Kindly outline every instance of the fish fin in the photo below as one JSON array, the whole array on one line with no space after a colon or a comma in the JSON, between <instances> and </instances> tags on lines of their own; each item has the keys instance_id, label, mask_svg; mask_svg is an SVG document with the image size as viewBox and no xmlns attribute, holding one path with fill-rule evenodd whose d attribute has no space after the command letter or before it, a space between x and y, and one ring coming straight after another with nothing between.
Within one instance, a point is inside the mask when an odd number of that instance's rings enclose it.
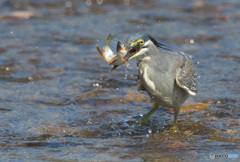
<instances>
[{"instance_id":1,"label":"fish fin","mask_svg":"<svg viewBox=\"0 0 240 162\"><path fill-rule=\"evenodd\" d=\"M117 57L117 55L113 57L108 63L111 65L115 62L115 60Z\"/></svg>"},{"instance_id":2,"label":"fish fin","mask_svg":"<svg viewBox=\"0 0 240 162\"><path fill-rule=\"evenodd\" d=\"M96 47L100 55L102 55L102 51L100 49L98 45L96 45Z\"/></svg>"},{"instance_id":3,"label":"fish fin","mask_svg":"<svg viewBox=\"0 0 240 162\"><path fill-rule=\"evenodd\" d=\"M107 38L105 44L109 44L112 39L118 35L111 35L111 33L110 33Z\"/></svg>"},{"instance_id":4,"label":"fish fin","mask_svg":"<svg viewBox=\"0 0 240 162\"><path fill-rule=\"evenodd\" d=\"M120 66L118 65L114 65L110 70L109 72L111 72Z\"/></svg>"},{"instance_id":5,"label":"fish fin","mask_svg":"<svg viewBox=\"0 0 240 162\"><path fill-rule=\"evenodd\" d=\"M96 47L99 53L103 59L107 62L109 61L104 57L103 53L100 49L98 45L96 45Z\"/></svg>"},{"instance_id":6,"label":"fish fin","mask_svg":"<svg viewBox=\"0 0 240 162\"><path fill-rule=\"evenodd\" d=\"M128 69L129 65L125 60L125 63Z\"/></svg>"},{"instance_id":7,"label":"fish fin","mask_svg":"<svg viewBox=\"0 0 240 162\"><path fill-rule=\"evenodd\" d=\"M125 59L124 60L125 63L128 69L129 65Z\"/></svg>"}]
</instances>

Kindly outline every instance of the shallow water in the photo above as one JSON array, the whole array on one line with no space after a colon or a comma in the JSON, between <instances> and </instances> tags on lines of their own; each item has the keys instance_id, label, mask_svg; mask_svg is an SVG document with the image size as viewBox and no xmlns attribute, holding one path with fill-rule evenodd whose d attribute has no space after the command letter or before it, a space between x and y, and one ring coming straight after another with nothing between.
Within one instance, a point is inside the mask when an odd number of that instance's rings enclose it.
<instances>
[{"instance_id":1,"label":"shallow water","mask_svg":"<svg viewBox=\"0 0 240 162\"><path fill-rule=\"evenodd\" d=\"M240 99L240 73L239 69L240 57L239 52L240 34L240 2L236 0L226 2L221 0L205 1L139 1L135 0L113 1L64 1L48 0L30 2L25 0L0 0L0 117L0 160L62 160L66 161L87 160L131 161L152 160L210 160L210 153L221 154L239 154L240 132ZM149 33L169 46L174 50L183 51L192 56L198 73L198 85L199 93L195 96L190 98L182 109L179 118L178 130L171 132L170 125L173 119L173 113L171 109L162 108L153 114L146 125L138 125L135 121L152 108L152 102L146 93L136 91L136 85L137 71L134 59L129 61L131 67L127 68L123 65L113 72L108 74L110 67L102 59L95 48L96 44L103 45L109 33L120 34L111 43L113 50L118 40L125 41L128 36L137 32Z\"/></svg>"}]
</instances>

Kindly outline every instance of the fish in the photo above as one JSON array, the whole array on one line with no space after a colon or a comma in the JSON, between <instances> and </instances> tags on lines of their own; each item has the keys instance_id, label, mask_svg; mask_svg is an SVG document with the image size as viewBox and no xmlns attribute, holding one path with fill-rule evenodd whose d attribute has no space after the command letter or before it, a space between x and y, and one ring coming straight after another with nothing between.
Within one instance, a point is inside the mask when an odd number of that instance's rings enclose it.
<instances>
[{"instance_id":1,"label":"fish","mask_svg":"<svg viewBox=\"0 0 240 162\"><path fill-rule=\"evenodd\" d=\"M99 53L104 60L110 64L111 64L114 59L116 59L117 55L115 54L114 53L111 49L110 47L110 43L113 38L117 36L118 35L113 35L113 36L110 34L109 34L105 42L105 47L104 45L101 51L98 45L96 45L96 47Z\"/></svg>"},{"instance_id":2,"label":"fish","mask_svg":"<svg viewBox=\"0 0 240 162\"><path fill-rule=\"evenodd\" d=\"M117 46L117 50L116 48L117 54L117 58L116 58L112 61L111 65L115 65L111 68L110 72L114 70L118 67L124 63L125 63L127 67L129 66L126 59L124 59L124 58L128 51L127 50L125 44L119 41L118 40Z\"/></svg>"},{"instance_id":3,"label":"fish","mask_svg":"<svg viewBox=\"0 0 240 162\"><path fill-rule=\"evenodd\" d=\"M110 33L107 38L105 42L105 44L102 49L101 51L98 45L96 45L96 47L97 49L102 58L110 65L114 65L110 70L110 72L114 70L118 67L124 63L125 63L128 68L128 64L124 58L124 57L127 53L127 51L124 43L118 41L117 46L116 54L112 51L110 47L110 43L113 38L117 36L118 35L111 35L111 33Z\"/></svg>"}]
</instances>

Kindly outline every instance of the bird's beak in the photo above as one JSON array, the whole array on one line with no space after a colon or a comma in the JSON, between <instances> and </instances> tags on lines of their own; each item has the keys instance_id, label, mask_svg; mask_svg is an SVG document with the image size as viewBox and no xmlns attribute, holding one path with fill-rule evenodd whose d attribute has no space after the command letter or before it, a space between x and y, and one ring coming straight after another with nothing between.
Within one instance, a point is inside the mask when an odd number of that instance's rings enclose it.
<instances>
[{"instance_id":1,"label":"bird's beak","mask_svg":"<svg viewBox=\"0 0 240 162\"><path fill-rule=\"evenodd\" d=\"M140 48L139 44L136 42L131 44L130 44L126 46L128 52L127 53L124 57L124 58L126 61L133 58L137 56L136 54L139 52Z\"/></svg>"}]
</instances>

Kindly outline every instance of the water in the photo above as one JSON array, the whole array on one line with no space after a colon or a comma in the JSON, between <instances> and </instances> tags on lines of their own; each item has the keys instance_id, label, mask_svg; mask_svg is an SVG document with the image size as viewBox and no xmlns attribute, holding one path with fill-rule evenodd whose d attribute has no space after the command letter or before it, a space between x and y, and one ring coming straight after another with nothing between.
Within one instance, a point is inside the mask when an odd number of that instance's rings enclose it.
<instances>
[{"instance_id":1,"label":"water","mask_svg":"<svg viewBox=\"0 0 240 162\"><path fill-rule=\"evenodd\" d=\"M49 1L45 0L31 2L23 0L18 1L14 0L6 1L0 0L0 98L1 102L0 109L0 161L7 160L62 160L66 161L87 160L131 161L152 160L210 160L210 153L221 154L239 154L240 131L239 126L240 87L239 82L240 75L239 68L240 59L239 50L240 36L239 1L233 0L228 2L216 0L210 1L137 1L133 0L117 1ZM111 43L113 51L118 40L125 42L127 37L136 32L149 33L169 46L174 50L182 51L191 55L194 61L198 74L198 85L199 93L195 96L188 99L187 105L181 109L179 119L178 130L172 131L170 125L173 120L173 113L171 109L161 108L153 114L147 124L140 125L135 121L152 108L152 102L147 93L136 91L137 75L135 59L129 61L130 67L125 72L125 65L108 74L110 68L97 52L95 45L103 46L108 33L119 34Z\"/></svg>"}]
</instances>

